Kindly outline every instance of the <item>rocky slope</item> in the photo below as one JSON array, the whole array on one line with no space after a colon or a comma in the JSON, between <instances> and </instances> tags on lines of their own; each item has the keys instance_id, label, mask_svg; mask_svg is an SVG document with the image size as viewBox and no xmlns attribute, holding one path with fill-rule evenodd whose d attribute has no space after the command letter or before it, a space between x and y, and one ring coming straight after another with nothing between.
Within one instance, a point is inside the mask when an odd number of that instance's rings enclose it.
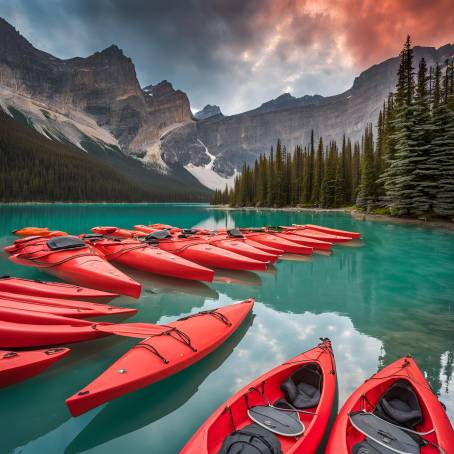
<instances>
[{"instance_id":1,"label":"rocky slope","mask_svg":"<svg viewBox=\"0 0 454 454\"><path fill-rule=\"evenodd\" d=\"M238 115L228 116L211 116L176 130L167 136L162 146L164 156L187 165L193 155L196 162L205 163L212 160L204 150L215 157L212 167L216 172L225 177L230 177L241 168L244 161L253 162L259 153L267 152L279 137L289 149L299 143L306 144L310 136L310 132L313 128L316 135L321 134L327 140L340 139L344 133L353 140L359 140L367 122L376 123L379 111L389 92L394 90L399 59L395 57L373 66L356 78L351 88L345 92L336 96L324 97L318 95L296 98L287 93L255 109ZM454 55L454 45L449 44L438 49L430 47L414 47L415 63L424 57L429 66L438 62L443 65L446 59Z\"/></svg>"},{"instance_id":2,"label":"rocky slope","mask_svg":"<svg viewBox=\"0 0 454 454\"><path fill-rule=\"evenodd\" d=\"M186 94L176 89L167 81L141 88L137 79L133 62L117 47L113 46L85 58L59 59L35 48L9 24L0 18L0 108L13 116L21 115L39 132L52 139L71 143L98 156L113 165L117 165L118 151L135 159L126 168L141 166L149 169L152 179L158 174L173 176L172 184L189 185L189 190L203 188L198 182L211 189L230 185L245 161L252 162L261 153L266 153L278 138L289 148L301 143L306 145L312 129L327 140L340 139L344 133L353 140L358 140L368 122L375 123L380 109L389 92L394 89L399 58L395 57L373 66L357 76L350 90L335 96L306 95L297 99L287 92L255 109L236 115L224 116L217 105L208 105L193 117ZM415 47L415 63L423 56L430 66L454 55L454 45L449 44L438 49L427 47ZM148 175L143 168L138 172L132 170L131 175Z\"/></svg>"},{"instance_id":3,"label":"rocky slope","mask_svg":"<svg viewBox=\"0 0 454 454\"><path fill-rule=\"evenodd\" d=\"M156 179L158 174L169 176L169 185L186 186L186 194L192 190L209 197L209 192L177 162L171 168L161 160L160 138L171 129L193 121L188 98L183 92L176 90L166 81L142 89L137 79L134 64L119 48L113 45L86 58L59 59L35 48L8 23L0 18L0 109L14 117L26 118L26 122L48 138L72 144L86 151L97 154L110 163L117 161L118 150L134 159L126 164L126 168L134 168L134 175L140 174L142 178ZM148 171L138 167L148 167Z\"/></svg>"}]
</instances>

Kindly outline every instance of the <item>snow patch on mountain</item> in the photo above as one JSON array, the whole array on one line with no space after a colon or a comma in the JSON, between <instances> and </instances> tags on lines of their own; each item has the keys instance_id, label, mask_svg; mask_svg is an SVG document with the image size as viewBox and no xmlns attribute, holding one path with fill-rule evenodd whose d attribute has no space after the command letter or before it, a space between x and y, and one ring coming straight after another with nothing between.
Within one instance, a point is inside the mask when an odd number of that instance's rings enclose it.
<instances>
[{"instance_id":1,"label":"snow patch on mountain","mask_svg":"<svg viewBox=\"0 0 454 454\"><path fill-rule=\"evenodd\" d=\"M208 149L204 143L199 139L196 140L204 147L205 152L210 159L209 163L203 166L195 166L194 164L190 163L183 167L187 170L205 186L213 190L218 189L224 189L226 185L230 188L233 187L235 177L239 174L235 169L234 175L228 178L223 177L214 171L214 164L216 157L210 153Z\"/></svg>"},{"instance_id":2,"label":"snow patch on mountain","mask_svg":"<svg viewBox=\"0 0 454 454\"><path fill-rule=\"evenodd\" d=\"M40 133L48 137L61 141L67 141L80 148L87 151L84 147L84 142L88 138L102 146L117 147L119 146L118 142L112 134L107 130L97 125L96 121L88 115L82 112L72 109L68 109L63 113L52 109L48 106L25 96L11 91L4 87L0 87L0 106L5 112L14 117L14 110L20 112L31 126Z\"/></svg>"}]
</instances>

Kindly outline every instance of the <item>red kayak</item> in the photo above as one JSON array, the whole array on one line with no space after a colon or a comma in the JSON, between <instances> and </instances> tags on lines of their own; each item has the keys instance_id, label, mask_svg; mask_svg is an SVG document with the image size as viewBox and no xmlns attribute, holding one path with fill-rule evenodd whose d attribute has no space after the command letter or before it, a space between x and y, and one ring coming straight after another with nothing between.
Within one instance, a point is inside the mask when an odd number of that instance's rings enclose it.
<instances>
[{"instance_id":1,"label":"red kayak","mask_svg":"<svg viewBox=\"0 0 454 454\"><path fill-rule=\"evenodd\" d=\"M197 236L186 238L175 238L165 229L160 231L155 231L146 237L146 241L152 244L158 244L161 249L207 267L221 268L235 270L251 270L262 271L266 270L267 262L256 260L215 246L208 243L206 238Z\"/></svg>"},{"instance_id":2,"label":"red kayak","mask_svg":"<svg viewBox=\"0 0 454 454\"><path fill-rule=\"evenodd\" d=\"M15 263L38 268L73 284L86 286L105 291L110 291L138 298L141 291L141 285L115 268L97 253L95 248L84 243L81 239L71 236L59 236L49 239L45 238L35 239L19 245L12 245L17 248L17 252L9 257Z\"/></svg>"},{"instance_id":3,"label":"red kayak","mask_svg":"<svg viewBox=\"0 0 454 454\"><path fill-rule=\"evenodd\" d=\"M244 302L190 315L165 325L155 325L155 334L150 335L148 325L144 335L140 333L141 324L131 324L132 336L137 331L137 337L147 337L126 353L101 375L79 392L69 398L66 402L73 416L77 416L95 407L125 394L150 385L186 368L200 360L218 347L237 330L252 309L254 301L250 299ZM115 324L110 327L103 327L115 334Z\"/></svg>"},{"instance_id":4,"label":"red kayak","mask_svg":"<svg viewBox=\"0 0 454 454\"><path fill-rule=\"evenodd\" d=\"M64 325L71 324L74 326L92 326L94 322L52 314L21 308L16 308L0 307L0 322L8 322L29 324L38 325Z\"/></svg>"},{"instance_id":5,"label":"red kayak","mask_svg":"<svg viewBox=\"0 0 454 454\"><path fill-rule=\"evenodd\" d=\"M73 300L93 300L105 303L119 296L118 294L110 293L68 284L64 283L50 282L46 282L38 280L32 280L7 276L0 276L0 292L9 292L27 295L32 295L42 297L70 299Z\"/></svg>"},{"instance_id":6,"label":"red kayak","mask_svg":"<svg viewBox=\"0 0 454 454\"><path fill-rule=\"evenodd\" d=\"M136 308L123 308L104 304L80 301L76 300L64 300L53 298L47 298L25 295L21 295L10 293L0 292L0 308L11 309L19 309L74 318L83 318L100 317L114 315L118 315L131 316L138 312Z\"/></svg>"},{"instance_id":7,"label":"red kayak","mask_svg":"<svg viewBox=\"0 0 454 454\"><path fill-rule=\"evenodd\" d=\"M0 387L5 387L32 377L40 373L48 367L70 353L70 350L66 348L56 348L54 349L16 352L10 351L0 350Z\"/></svg>"},{"instance_id":8,"label":"red kayak","mask_svg":"<svg viewBox=\"0 0 454 454\"><path fill-rule=\"evenodd\" d=\"M357 232L346 231L344 230L336 229L323 226L309 224L303 225L298 225L294 224L294 226L307 228L325 233L342 236L343 237L348 237L352 239L360 239L361 237L361 233Z\"/></svg>"},{"instance_id":9,"label":"red kayak","mask_svg":"<svg viewBox=\"0 0 454 454\"><path fill-rule=\"evenodd\" d=\"M266 373L246 386L226 401L211 415L183 448L180 454L212 454L232 452L241 452L242 439L250 443L253 437L269 439L269 443L277 448L272 452L293 453L315 454L325 433L329 420L336 389L336 371L334 357L329 339L324 339L317 347L299 355ZM289 428L285 421L300 427L299 434L290 436L285 430ZM229 446L236 446L237 450L229 450Z\"/></svg>"},{"instance_id":10,"label":"red kayak","mask_svg":"<svg viewBox=\"0 0 454 454\"><path fill-rule=\"evenodd\" d=\"M334 243L340 243L347 242L352 240L351 238L322 232L312 229L304 227L294 227L294 229L289 228L293 234L314 239L321 241L329 242Z\"/></svg>"},{"instance_id":11,"label":"red kayak","mask_svg":"<svg viewBox=\"0 0 454 454\"><path fill-rule=\"evenodd\" d=\"M283 238L279 238L273 234L268 233L264 231L256 231L248 229L240 229L241 231L247 239L272 247L280 249L287 253L290 253L306 255L311 255L313 252L313 248L296 243Z\"/></svg>"},{"instance_id":12,"label":"red kayak","mask_svg":"<svg viewBox=\"0 0 454 454\"><path fill-rule=\"evenodd\" d=\"M271 263L275 263L279 257L280 254L271 254L249 244L248 244L246 240L241 238L232 238L221 234L208 237L207 238L210 244L235 253L257 260Z\"/></svg>"},{"instance_id":13,"label":"red kayak","mask_svg":"<svg viewBox=\"0 0 454 454\"><path fill-rule=\"evenodd\" d=\"M337 417L330 435L326 453L330 454L407 452L412 453L454 453L454 431L444 409L415 362L411 357L402 358L386 367L367 380L348 398ZM415 439L421 443L415 445Z\"/></svg>"},{"instance_id":14,"label":"red kayak","mask_svg":"<svg viewBox=\"0 0 454 454\"><path fill-rule=\"evenodd\" d=\"M113 240L86 236L87 241L91 241L94 246L100 251L108 261L112 261L139 270L155 274L183 279L205 281L212 282L214 275L214 271L210 269L192 262L162 249L157 246L153 246L135 239L119 239Z\"/></svg>"},{"instance_id":15,"label":"red kayak","mask_svg":"<svg viewBox=\"0 0 454 454\"><path fill-rule=\"evenodd\" d=\"M259 243L255 243L247 239L237 230L230 230L224 229L217 232L211 231L207 229L182 229L166 225L163 226L175 237L181 234L188 237L205 239L208 243L220 248L257 260L271 263L275 263L283 251L271 248L265 248ZM154 224L146 227L147 229L162 225L163 224Z\"/></svg>"},{"instance_id":16,"label":"red kayak","mask_svg":"<svg viewBox=\"0 0 454 454\"><path fill-rule=\"evenodd\" d=\"M164 230L162 229L157 227L141 225L135 225L133 226L135 230L148 234L152 233L158 230Z\"/></svg>"},{"instance_id":17,"label":"red kayak","mask_svg":"<svg viewBox=\"0 0 454 454\"><path fill-rule=\"evenodd\" d=\"M143 237L147 235L146 233L136 230L123 229L117 227L99 226L91 229L92 232L97 234L113 236L113 237L128 238Z\"/></svg>"},{"instance_id":18,"label":"red kayak","mask_svg":"<svg viewBox=\"0 0 454 454\"><path fill-rule=\"evenodd\" d=\"M50 345L57 345L77 342L94 339L108 335L108 333L97 330L97 326L108 325L112 325L108 323L99 323L95 324L87 322L83 320L66 318L65 324L29 324L4 321L0 321L0 348L13 348L34 347Z\"/></svg>"},{"instance_id":19,"label":"red kayak","mask_svg":"<svg viewBox=\"0 0 454 454\"><path fill-rule=\"evenodd\" d=\"M315 250L323 250L327 251L331 250L332 246L331 242L322 241L311 238L298 235L292 232L287 230L281 231L276 231L270 230L269 232L280 238L282 238L295 243L311 247Z\"/></svg>"}]
</instances>

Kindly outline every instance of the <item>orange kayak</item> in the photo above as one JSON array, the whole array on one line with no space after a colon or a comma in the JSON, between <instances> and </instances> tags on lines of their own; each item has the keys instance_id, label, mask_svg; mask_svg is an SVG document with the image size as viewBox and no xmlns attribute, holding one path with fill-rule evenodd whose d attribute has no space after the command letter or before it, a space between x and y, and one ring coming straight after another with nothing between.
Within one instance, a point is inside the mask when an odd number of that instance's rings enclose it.
<instances>
[{"instance_id":1,"label":"orange kayak","mask_svg":"<svg viewBox=\"0 0 454 454\"><path fill-rule=\"evenodd\" d=\"M47 227L43 228L37 227L23 227L25 228L18 229L12 232L14 234L21 236L40 236L44 237L51 236L64 236L69 234L67 233L62 231L58 231L54 230L50 231Z\"/></svg>"}]
</instances>

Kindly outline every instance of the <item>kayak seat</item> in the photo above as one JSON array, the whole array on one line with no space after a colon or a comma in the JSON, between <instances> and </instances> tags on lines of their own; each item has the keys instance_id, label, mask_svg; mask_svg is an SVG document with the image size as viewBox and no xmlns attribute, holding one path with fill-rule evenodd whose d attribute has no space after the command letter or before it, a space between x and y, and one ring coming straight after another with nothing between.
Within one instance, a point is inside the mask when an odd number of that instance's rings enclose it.
<instances>
[{"instance_id":1,"label":"kayak seat","mask_svg":"<svg viewBox=\"0 0 454 454\"><path fill-rule=\"evenodd\" d=\"M160 230L151 233L145 237L145 239L146 241L151 240L157 240L162 239L171 238L171 234L166 230Z\"/></svg>"},{"instance_id":2,"label":"kayak seat","mask_svg":"<svg viewBox=\"0 0 454 454\"><path fill-rule=\"evenodd\" d=\"M387 448L381 447L380 445L368 440L366 440L356 444L352 447L352 454L389 454L392 452Z\"/></svg>"},{"instance_id":3,"label":"kayak seat","mask_svg":"<svg viewBox=\"0 0 454 454\"><path fill-rule=\"evenodd\" d=\"M282 451L280 443L277 437L273 433L257 424L253 423L233 432L225 438L218 454L282 454Z\"/></svg>"},{"instance_id":4,"label":"kayak seat","mask_svg":"<svg viewBox=\"0 0 454 454\"><path fill-rule=\"evenodd\" d=\"M374 414L390 422L410 428L413 428L422 422L422 413L418 399L411 385L406 380L398 380L390 386L386 392L382 395L377 404Z\"/></svg>"},{"instance_id":5,"label":"kayak seat","mask_svg":"<svg viewBox=\"0 0 454 454\"><path fill-rule=\"evenodd\" d=\"M86 247L85 243L80 239L76 237L72 236L59 236L51 238L47 241L47 245L50 250L59 250L74 249Z\"/></svg>"},{"instance_id":6,"label":"kayak seat","mask_svg":"<svg viewBox=\"0 0 454 454\"><path fill-rule=\"evenodd\" d=\"M242 238L244 237L240 230L236 229L231 229L226 231L230 237L238 238Z\"/></svg>"},{"instance_id":7,"label":"kayak seat","mask_svg":"<svg viewBox=\"0 0 454 454\"><path fill-rule=\"evenodd\" d=\"M317 406L320 400L321 394L321 386L322 378L320 368L315 364L307 364L300 368L281 384L281 390L284 394L288 402L293 405L296 409L305 409Z\"/></svg>"}]
</instances>

